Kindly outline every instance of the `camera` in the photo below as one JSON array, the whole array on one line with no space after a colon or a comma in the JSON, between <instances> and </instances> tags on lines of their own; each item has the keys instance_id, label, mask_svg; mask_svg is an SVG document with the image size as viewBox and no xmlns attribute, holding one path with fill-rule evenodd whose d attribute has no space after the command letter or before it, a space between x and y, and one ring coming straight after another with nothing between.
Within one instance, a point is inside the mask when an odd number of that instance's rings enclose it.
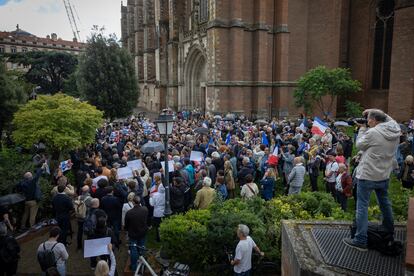
<instances>
[{"instance_id":1,"label":"camera","mask_svg":"<svg viewBox=\"0 0 414 276\"><path fill-rule=\"evenodd\" d=\"M348 121L348 124L352 126L356 124L366 125L368 121L367 116L363 116L365 117L353 118Z\"/></svg>"}]
</instances>

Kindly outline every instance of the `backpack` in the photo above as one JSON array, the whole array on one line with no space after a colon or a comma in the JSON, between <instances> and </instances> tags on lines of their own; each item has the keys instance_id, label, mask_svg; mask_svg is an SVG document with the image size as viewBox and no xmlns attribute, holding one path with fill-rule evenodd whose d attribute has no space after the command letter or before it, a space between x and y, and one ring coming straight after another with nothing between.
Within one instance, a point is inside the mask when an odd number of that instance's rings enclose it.
<instances>
[{"instance_id":1,"label":"backpack","mask_svg":"<svg viewBox=\"0 0 414 276\"><path fill-rule=\"evenodd\" d=\"M18 261L19 257L20 248L16 240L12 237L6 237L0 248L0 258L4 264L10 264Z\"/></svg>"},{"instance_id":2,"label":"backpack","mask_svg":"<svg viewBox=\"0 0 414 276\"><path fill-rule=\"evenodd\" d=\"M81 219L86 219L87 207L85 203L86 198L83 200L81 200L81 196L80 196L74 201L75 209L75 214L76 218Z\"/></svg>"},{"instance_id":3,"label":"backpack","mask_svg":"<svg viewBox=\"0 0 414 276\"><path fill-rule=\"evenodd\" d=\"M402 245L401 241L394 241L394 234L387 231L380 225L373 224L369 224L367 233L368 239L368 248L379 252L384 255L389 256L398 256L402 253L403 249L403 245ZM355 222L351 227L351 237L354 238L356 231L356 227Z\"/></svg>"},{"instance_id":4,"label":"backpack","mask_svg":"<svg viewBox=\"0 0 414 276\"><path fill-rule=\"evenodd\" d=\"M59 243L57 241L51 248L51 249L46 250L45 243L43 243L43 251L38 252L37 256L38 260L39 263L42 270L42 271L46 271L48 269L52 267L56 267L56 263L57 261L55 255L53 251L54 247Z\"/></svg>"},{"instance_id":5,"label":"backpack","mask_svg":"<svg viewBox=\"0 0 414 276\"><path fill-rule=\"evenodd\" d=\"M96 216L94 211L91 211L86 218L84 222L83 229L84 234L88 236L90 236L94 234L96 228L97 220Z\"/></svg>"}]
</instances>

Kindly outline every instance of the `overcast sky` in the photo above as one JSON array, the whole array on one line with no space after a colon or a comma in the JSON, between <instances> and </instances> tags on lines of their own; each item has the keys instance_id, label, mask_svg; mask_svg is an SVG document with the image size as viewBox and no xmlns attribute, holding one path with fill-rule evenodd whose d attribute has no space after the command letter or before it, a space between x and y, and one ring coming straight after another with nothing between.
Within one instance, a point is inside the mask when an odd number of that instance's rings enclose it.
<instances>
[{"instance_id":1,"label":"overcast sky","mask_svg":"<svg viewBox=\"0 0 414 276\"><path fill-rule=\"evenodd\" d=\"M67 40L72 40L73 36L64 5L62 0L0 0L0 31L10 31L15 30L17 24L19 24L20 28L39 37L46 37L46 35L53 33L57 33L58 37ZM75 7L79 16L79 20L75 14L78 23L82 41L86 39L93 25L105 26L106 33L115 33L119 40L121 35L120 19L121 15L121 0L70 0Z\"/></svg>"}]
</instances>

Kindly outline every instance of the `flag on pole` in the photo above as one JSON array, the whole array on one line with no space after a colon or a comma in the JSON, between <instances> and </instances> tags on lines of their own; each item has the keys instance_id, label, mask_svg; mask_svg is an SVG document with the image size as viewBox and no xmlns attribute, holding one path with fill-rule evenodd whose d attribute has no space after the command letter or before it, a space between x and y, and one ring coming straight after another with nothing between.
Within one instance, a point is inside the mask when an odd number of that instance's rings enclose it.
<instances>
[{"instance_id":1,"label":"flag on pole","mask_svg":"<svg viewBox=\"0 0 414 276\"><path fill-rule=\"evenodd\" d=\"M269 146L269 142L265 133L263 132L262 131L262 136L261 143L267 146Z\"/></svg>"},{"instance_id":2,"label":"flag on pole","mask_svg":"<svg viewBox=\"0 0 414 276\"><path fill-rule=\"evenodd\" d=\"M324 121L317 117L315 117L313 123L312 129L311 130L312 134L314 134L323 135L328 127L328 126Z\"/></svg>"},{"instance_id":3,"label":"flag on pole","mask_svg":"<svg viewBox=\"0 0 414 276\"><path fill-rule=\"evenodd\" d=\"M230 132L229 132L226 137L225 145L226 143L226 145L230 144L231 139L231 135Z\"/></svg>"}]
</instances>

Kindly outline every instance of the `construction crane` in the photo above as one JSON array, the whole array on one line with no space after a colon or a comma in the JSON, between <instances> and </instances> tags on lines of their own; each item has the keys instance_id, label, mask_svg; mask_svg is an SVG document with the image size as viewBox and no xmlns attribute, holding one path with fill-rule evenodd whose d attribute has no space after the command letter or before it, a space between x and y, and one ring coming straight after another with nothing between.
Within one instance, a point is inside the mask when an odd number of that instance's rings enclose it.
<instances>
[{"instance_id":1,"label":"construction crane","mask_svg":"<svg viewBox=\"0 0 414 276\"><path fill-rule=\"evenodd\" d=\"M76 19L74 15L74 10L76 11L74 6L71 2L70 0L63 0L63 1L66 11L69 21L73 34L74 38L75 38L80 42L81 42L80 33ZM79 20L79 15L78 18Z\"/></svg>"}]
</instances>

